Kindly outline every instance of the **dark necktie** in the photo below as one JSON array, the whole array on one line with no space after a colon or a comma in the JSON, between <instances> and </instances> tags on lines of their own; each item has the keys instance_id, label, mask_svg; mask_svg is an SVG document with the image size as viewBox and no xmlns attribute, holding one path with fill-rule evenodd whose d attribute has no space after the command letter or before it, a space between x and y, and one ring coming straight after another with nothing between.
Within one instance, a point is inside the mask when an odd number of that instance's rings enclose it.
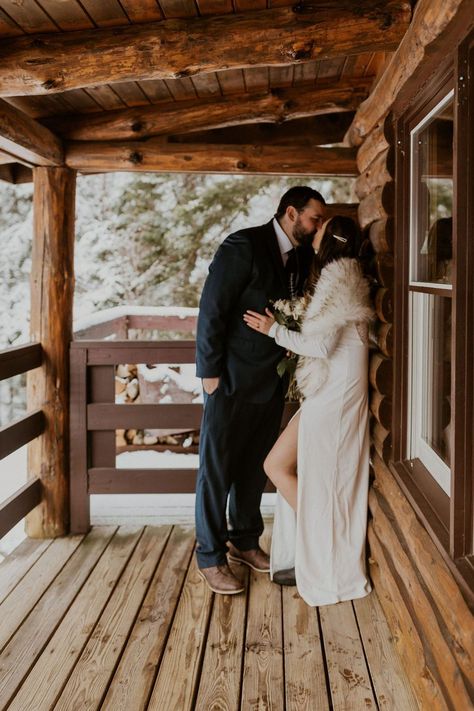
<instances>
[{"instance_id":1,"label":"dark necktie","mask_svg":"<svg viewBox=\"0 0 474 711\"><path fill-rule=\"evenodd\" d=\"M294 248L287 253L288 257L285 267L285 272L287 279L288 286L291 298L295 298L297 296L298 280L299 268L297 251Z\"/></svg>"}]
</instances>

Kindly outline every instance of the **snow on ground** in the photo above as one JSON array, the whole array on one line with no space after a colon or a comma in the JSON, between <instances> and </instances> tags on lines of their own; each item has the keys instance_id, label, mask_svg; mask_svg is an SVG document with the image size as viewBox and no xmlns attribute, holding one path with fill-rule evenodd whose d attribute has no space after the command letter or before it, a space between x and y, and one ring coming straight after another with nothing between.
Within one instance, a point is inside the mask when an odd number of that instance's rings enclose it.
<instances>
[{"instance_id":1,"label":"snow on ground","mask_svg":"<svg viewBox=\"0 0 474 711\"><path fill-rule=\"evenodd\" d=\"M22 486L27 482L27 446L24 446L6 457L0 460L0 502L3 502ZM0 539L0 561L14 549L25 537L24 526L24 522L20 521L7 535Z\"/></svg>"}]
</instances>

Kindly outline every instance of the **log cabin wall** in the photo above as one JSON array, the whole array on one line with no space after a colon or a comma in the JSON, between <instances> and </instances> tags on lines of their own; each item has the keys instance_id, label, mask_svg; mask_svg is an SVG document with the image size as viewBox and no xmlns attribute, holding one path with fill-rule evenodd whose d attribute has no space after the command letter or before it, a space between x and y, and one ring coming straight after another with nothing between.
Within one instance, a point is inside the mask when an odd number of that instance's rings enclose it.
<instances>
[{"instance_id":1,"label":"log cabin wall","mask_svg":"<svg viewBox=\"0 0 474 711\"><path fill-rule=\"evenodd\" d=\"M370 399L372 479L369 494L368 546L370 572L403 662L421 707L434 709L472 709L472 667L471 612L451 572L388 467L391 454L393 375L393 311L395 274L394 270L395 142L393 122L390 113L370 131L358 149L357 163L360 174L356 182L356 191L360 200L359 223L369 237L374 251L373 272L377 285L375 295L376 322L373 337L375 344L370 361Z\"/></svg>"}]
</instances>

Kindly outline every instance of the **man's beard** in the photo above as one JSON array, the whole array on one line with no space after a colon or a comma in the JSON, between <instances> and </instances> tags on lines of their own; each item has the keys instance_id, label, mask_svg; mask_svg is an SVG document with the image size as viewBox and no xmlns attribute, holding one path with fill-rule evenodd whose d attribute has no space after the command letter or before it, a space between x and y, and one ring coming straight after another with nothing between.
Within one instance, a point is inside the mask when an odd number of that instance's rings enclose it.
<instances>
[{"instance_id":1,"label":"man's beard","mask_svg":"<svg viewBox=\"0 0 474 711\"><path fill-rule=\"evenodd\" d=\"M309 232L305 230L301 223L299 216L294 224L293 231L293 237L298 244L302 246L306 246L310 245L316 233L317 229L315 229Z\"/></svg>"}]
</instances>

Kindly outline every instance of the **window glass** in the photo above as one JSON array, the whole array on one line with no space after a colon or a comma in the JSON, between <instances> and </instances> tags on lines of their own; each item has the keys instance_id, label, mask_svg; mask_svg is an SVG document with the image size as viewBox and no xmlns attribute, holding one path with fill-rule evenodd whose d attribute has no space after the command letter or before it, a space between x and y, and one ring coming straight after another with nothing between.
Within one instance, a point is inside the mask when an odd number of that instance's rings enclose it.
<instances>
[{"instance_id":1,"label":"window glass","mask_svg":"<svg viewBox=\"0 0 474 711\"><path fill-rule=\"evenodd\" d=\"M453 191L453 98L452 92L411 132L411 248L410 275L412 283L430 283L442 286L452 284L452 213Z\"/></svg>"},{"instance_id":2,"label":"window glass","mask_svg":"<svg viewBox=\"0 0 474 711\"><path fill-rule=\"evenodd\" d=\"M411 296L412 305L411 332L411 447L410 458L420 458L445 491L449 494L450 484L450 463L452 428L451 423L451 299L441 296L414 292Z\"/></svg>"}]
</instances>

